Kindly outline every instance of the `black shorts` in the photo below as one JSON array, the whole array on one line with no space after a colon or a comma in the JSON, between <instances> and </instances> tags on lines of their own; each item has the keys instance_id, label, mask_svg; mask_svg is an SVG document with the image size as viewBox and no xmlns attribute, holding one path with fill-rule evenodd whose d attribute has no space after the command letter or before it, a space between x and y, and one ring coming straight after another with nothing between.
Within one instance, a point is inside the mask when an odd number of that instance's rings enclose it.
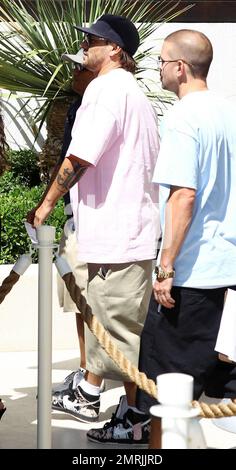
<instances>
[{"instance_id":1,"label":"black shorts","mask_svg":"<svg viewBox=\"0 0 236 470\"><path fill-rule=\"evenodd\" d=\"M219 360L218 353L214 350L220 323L223 307L225 288L209 289L201 289L178 287L173 287L171 292L176 303L174 309L168 309L162 306L158 313L158 304L152 295L147 316L142 334L141 341L139 364L139 370L145 373L147 377L156 381L157 375L170 372L188 373L194 377L194 399L198 400L203 391L208 396L218 398L236 398L236 366ZM155 400L143 391L138 390L137 397L137 407L147 413L151 405L157 404Z\"/></svg>"}]
</instances>

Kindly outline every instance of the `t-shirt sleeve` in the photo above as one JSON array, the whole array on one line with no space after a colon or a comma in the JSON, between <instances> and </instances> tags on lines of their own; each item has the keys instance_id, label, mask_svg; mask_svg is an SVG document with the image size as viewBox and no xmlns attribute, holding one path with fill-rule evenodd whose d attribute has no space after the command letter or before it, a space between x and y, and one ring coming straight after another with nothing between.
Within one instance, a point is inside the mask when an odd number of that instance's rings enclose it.
<instances>
[{"instance_id":1,"label":"t-shirt sleeve","mask_svg":"<svg viewBox=\"0 0 236 470\"><path fill-rule=\"evenodd\" d=\"M96 103L90 103L86 105L86 107L81 106L77 114L77 117L72 132L72 140L67 152L67 155L72 154L96 166L103 154L109 150L119 136L119 127L117 119L114 113L105 106L98 102Z\"/></svg>"},{"instance_id":2,"label":"t-shirt sleeve","mask_svg":"<svg viewBox=\"0 0 236 470\"><path fill-rule=\"evenodd\" d=\"M173 124L173 119L169 119L164 127L159 154L153 177L153 182L165 185L193 188L193 189L197 189L198 185L198 179L199 163L198 159L199 149L199 144L195 133L191 126L180 117L174 116L175 120Z\"/></svg>"}]
</instances>

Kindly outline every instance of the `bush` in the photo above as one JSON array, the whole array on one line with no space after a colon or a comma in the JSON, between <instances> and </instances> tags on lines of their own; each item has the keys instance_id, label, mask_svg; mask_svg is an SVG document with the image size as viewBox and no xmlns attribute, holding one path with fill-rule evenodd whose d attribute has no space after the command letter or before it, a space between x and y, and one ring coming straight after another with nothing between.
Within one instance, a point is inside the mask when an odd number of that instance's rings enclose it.
<instances>
[{"instance_id":1,"label":"bush","mask_svg":"<svg viewBox=\"0 0 236 470\"><path fill-rule=\"evenodd\" d=\"M18 189L19 193L22 189L22 184L20 184L20 180L17 180L19 179L15 177L11 171L6 171L2 177L0 179L0 195L3 194L7 194L11 192L13 192L15 193Z\"/></svg>"},{"instance_id":2,"label":"bush","mask_svg":"<svg viewBox=\"0 0 236 470\"><path fill-rule=\"evenodd\" d=\"M16 151L10 150L7 153L7 159L10 166L10 172L12 175L13 180L15 180L15 184L19 184L27 186L31 188L40 184L40 175L38 161L37 153L31 150L25 149Z\"/></svg>"},{"instance_id":3,"label":"bush","mask_svg":"<svg viewBox=\"0 0 236 470\"><path fill-rule=\"evenodd\" d=\"M4 175L6 184L8 191L4 191L4 187L0 188L0 218L1 222L0 241L0 264L14 264L20 255L29 251L30 240L27 234L24 226L24 222L27 212L33 208L38 203L45 188L44 184L30 189L20 185L12 186L10 185L11 177ZM56 241L59 241L65 221L64 210L64 204L63 200L59 200L53 212L46 223L56 227ZM34 263L37 259L37 253L33 257Z\"/></svg>"}]
</instances>

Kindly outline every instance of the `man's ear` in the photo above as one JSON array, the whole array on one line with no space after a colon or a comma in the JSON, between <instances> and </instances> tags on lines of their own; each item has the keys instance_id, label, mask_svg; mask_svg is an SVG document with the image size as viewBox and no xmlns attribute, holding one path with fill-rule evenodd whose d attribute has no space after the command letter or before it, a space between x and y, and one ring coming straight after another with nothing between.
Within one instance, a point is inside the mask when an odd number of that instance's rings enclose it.
<instances>
[{"instance_id":1,"label":"man's ear","mask_svg":"<svg viewBox=\"0 0 236 470\"><path fill-rule=\"evenodd\" d=\"M180 77L186 77L186 73L185 69L184 64L182 61L178 61L177 66L177 76Z\"/></svg>"},{"instance_id":2,"label":"man's ear","mask_svg":"<svg viewBox=\"0 0 236 470\"><path fill-rule=\"evenodd\" d=\"M110 56L113 57L118 56L120 53L122 49L121 48L121 47L114 43L111 43L112 49L110 52Z\"/></svg>"}]
</instances>

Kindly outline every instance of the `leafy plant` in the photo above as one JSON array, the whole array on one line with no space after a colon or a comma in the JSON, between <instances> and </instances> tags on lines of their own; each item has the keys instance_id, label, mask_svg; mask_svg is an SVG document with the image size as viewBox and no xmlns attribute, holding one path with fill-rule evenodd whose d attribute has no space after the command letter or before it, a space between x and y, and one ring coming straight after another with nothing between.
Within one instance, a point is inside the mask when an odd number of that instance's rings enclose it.
<instances>
[{"instance_id":1,"label":"leafy plant","mask_svg":"<svg viewBox=\"0 0 236 470\"><path fill-rule=\"evenodd\" d=\"M18 179L13 176L12 172L8 171L6 171L0 179L0 195L3 194L8 194L9 192L17 190L18 187L20 192L22 187L19 182Z\"/></svg>"},{"instance_id":2,"label":"leafy plant","mask_svg":"<svg viewBox=\"0 0 236 470\"><path fill-rule=\"evenodd\" d=\"M66 51L70 53L77 52L82 36L74 27L75 25L94 22L96 18L107 12L126 16L139 25L138 27L141 40L141 46L135 57L138 63L154 54L153 48L145 46L145 41L157 28L159 24L171 20L193 6L191 5L178 10L181 1L162 0L155 2L148 0L123 0L69 0L65 1L59 0L36 0L36 2L29 2L25 0L1 0L0 13L1 28L0 33L0 87L15 92L21 92L36 96L42 99L40 108L36 110L33 119L42 123L49 111L53 102L60 100L64 100L73 93L71 86L71 69L69 64L61 62L61 54ZM137 71L137 78L143 80L142 75L145 68L143 64Z\"/></svg>"},{"instance_id":3,"label":"leafy plant","mask_svg":"<svg viewBox=\"0 0 236 470\"><path fill-rule=\"evenodd\" d=\"M38 98L39 106L31 116L32 129L38 132L46 118L48 125L49 143L52 148L56 141L58 150L61 144L59 139L62 135L63 122L65 114L59 112L60 106L55 109L55 104L63 107L73 94L71 86L71 64L62 62L61 57L62 52L74 53L78 51L82 36L73 26L93 22L104 13L120 14L128 17L138 25L141 42L141 46L135 56L138 65L137 78L143 85L146 91L158 104L163 95L157 94L153 96L145 78L145 72L150 66L145 65L144 59L153 58L158 52L153 47L147 46L145 40L164 22L169 21L193 6L191 4L184 8L177 10L182 1L162 0L155 2L151 0L66 0L36 0L35 2L26 0L1 0L0 9L0 87L9 90L14 94L23 93L28 100L33 96ZM14 263L19 255L27 251L29 241L22 222L29 210L36 205L40 198L43 190L43 186L30 189L25 188L27 184L32 185L29 181L30 176L25 174L25 181L22 168L26 171L26 158L31 158L27 153L23 153L21 158L22 166L15 172L13 166L17 164L17 156L11 154L12 164L12 171L5 174L0 182L0 199L1 245L0 264L7 263ZM63 210L63 202L60 201L47 222L57 227L57 237L59 238L64 219ZM57 119L52 119L50 125L49 116L54 114ZM49 145L45 155L49 156ZM36 121L39 125L37 131L35 125ZM57 148L55 153L58 157Z\"/></svg>"},{"instance_id":4,"label":"leafy plant","mask_svg":"<svg viewBox=\"0 0 236 470\"><path fill-rule=\"evenodd\" d=\"M20 255L29 251L30 240L26 232L23 222L28 211L37 204L45 188L43 185L29 189L18 185L10 192L6 193L0 193L0 215L1 227L0 238L1 242L0 247L0 264L14 264ZM60 200L46 223L56 227L56 241L60 240L62 230L65 222L64 209L64 204L62 200ZM34 263L37 259L37 254L34 254L33 259Z\"/></svg>"},{"instance_id":5,"label":"leafy plant","mask_svg":"<svg viewBox=\"0 0 236 470\"><path fill-rule=\"evenodd\" d=\"M21 149L23 150L15 151L11 150L7 152L7 156L10 167L10 170L12 178L12 182L14 183L14 179L16 180L16 184L26 185L24 186L31 187L36 186L40 184L40 176L39 171L38 158L37 153L31 150L27 149Z\"/></svg>"}]
</instances>

